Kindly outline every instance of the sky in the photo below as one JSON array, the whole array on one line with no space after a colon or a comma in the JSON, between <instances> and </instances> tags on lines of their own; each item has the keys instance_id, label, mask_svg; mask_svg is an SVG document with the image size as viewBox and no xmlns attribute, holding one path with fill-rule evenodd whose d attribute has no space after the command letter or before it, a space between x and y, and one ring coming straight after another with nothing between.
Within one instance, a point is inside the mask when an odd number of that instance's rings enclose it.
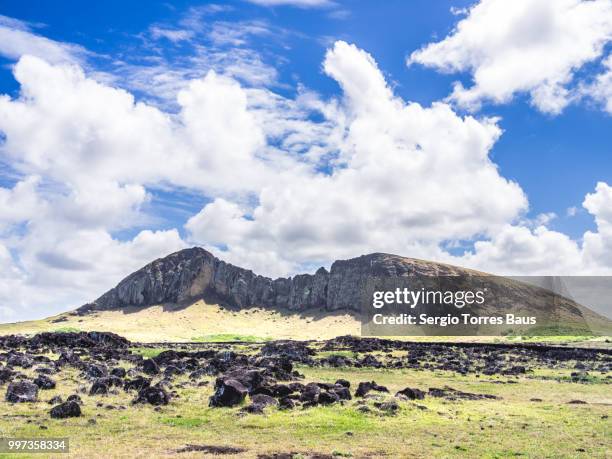
<instances>
[{"instance_id":1,"label":"sky","mask_svg":"<svg viewBox=\"0 0 612 459\"><path fill-rule=\"evenodd\" d=\"M239 0L228 2L104 2L4 0L0 3L0 322L42 318L90 302L142 265L182 248L199 245L227 261L267 276L287 276L329 265L335 260L378 251L450 263L503 275L611 275L612 266L612 0L435 1Z\"/></svg>"}]
</instances>

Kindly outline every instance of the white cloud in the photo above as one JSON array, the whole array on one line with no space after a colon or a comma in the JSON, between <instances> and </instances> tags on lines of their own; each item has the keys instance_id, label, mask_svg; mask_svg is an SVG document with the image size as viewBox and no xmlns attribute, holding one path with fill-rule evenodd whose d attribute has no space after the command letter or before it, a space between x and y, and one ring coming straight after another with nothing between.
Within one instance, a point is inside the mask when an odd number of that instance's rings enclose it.
<instances>
[{"instance_id":1,"label":"white cloud","mask_svg":"<svg viewBox=\"0 0 612 459\"><path fill-rule=\"evenodd\" d=\"M474 251L461 257L453 257L448 260L454 263L501 275L576 275L580 273L585 273L580 248L577 243L566 235L559 232L553 231L544 226L539 226L533 229L522 226L507 225L495 234L491 239L475 242Z\"/></svg>"},{"instance_id":2,"label":"white cloud","mask_svg":"<svg viewBox=\"0 0 612 459\"><path fill-rule=\"evenodd\" d=\"M460 257L450 257L448 261L503 275L612 275L612 186L599 181L594 192L586 195L583 206L595 219L597 230L584 232L581 245L564 234L547 228L548 216L540 220L540 224L534 228L518 225L508 225L488 240L476 242L472 251ZM578 210L574 208L569 214L574 215Z\"/></svg>"},{"instance_id":3,"label":"white cloud","mask_svg":"<svg viewBox=\"0 0 612 459\"><path fill-rule=\"evenodd\" d=\"M53 63L79 62L87 54L85 49L78 45L55 41L31 32L30 28L28 23L4 16L0 16L0 55L10 59L18 59L23 55L27 54L39 57Z\"/></svg>"},{"instance_id":4,"label":"white cloud","mask_svg":"<svg viewBox=\"0 0 612 459\"><path fill-rule=\"evenodd\" d=\"M27 221L34 216L44 211L44 204L38 195L37 188L39 181L39 177L31 176L15 184L12 189L0 187L0 233L11 224Z\"/></svg>"},{"instance_id":5,"label":"white cloud","mask_svg":"<svg viewBox=\"0 0 612 459\"><path fill-rule=\"evenodd\" d=\"M103 230L87 230L64 225L58 222L40 221L14 248L18 253L19 263L8 257L6 249L0 244L0 256L2 263L0 270L0 321L46 316L71 309L95 298L107 287L115 284L128 273L157 258L185 247L176 230L164 231L142 231L132 241L118 242Z\"/></svg>"},{"instance_id":6,"label":"white cloud","mask_svg":"<svg viewBox=\"0 0 612 459\"><path fill-rule=\"evenodd\" d=\"M612 55L609 55L603 63L604 70L600 74L596 75L592 83L583 85L581 89L581 94L586 97L589 97L602 104L604 110L610 114L612 114Z\"/></svg>"},{"instance_id":7,"label":"white cloud","mask_svg":"<svg viewBox=\"0 0 612 459\"><path fill-rule=\"evenodd\" d=\"M573 82L577 71L586 64L601 59L605 46L612 38L612 2L608 0L529 0L517 1L495 0L482 0L469 10L468 16L460 20L451 34L440 42L432 43L412 53L407 63L418 63L447 72L471 72L474 84L466 89L460 82L455 84L450 100L463 107L477 109L482 102L507 103L518 93L529 93L533 105L543 112L557 114L579 94Z\"/></svg>"},{"instance_id":8,"label":"white cloud","mask_svg":"<svg viewBox=\"0 0 612 459\"><path fill-rule=\"evenodd\" d=\"M292 264L344 257L375 250L405 253L406 248L419 244L431 247L444 238L464 238L491 233L516 217L526 208L526 199L519 186L501 177L487 154L501 132L494 119L459 118L446 104L435 104L429 109L414 103L407 104L392 93L372 57L354 46L339 41L327 55L323 69L343 87L344 98L327 108L336 125L338 154L333 160L331 173L317 172L311 169L284 171L259 191L257 205L247 210L225 202L216 201L206 206L187 226L195 240L201 242L229 240L223 256L232 257L234 252L245 253L274 252Z\"/></svg>"},{"instance_id":9,"label":"white cloud","mask_svg":"<svg viewBox=\"0 0 612 459\"><path fill-rule=\"evenodd\" d=\"M211 71L177 88L177 111L167 111L137 100L128 92L94 80L77 65L52 64L34 56L23 56L13 69L21 90L17 97L0 96L0 131L5 139L0 150L1 158L22 177L15 185L0 190L0 314L15 313L18 318L47 315L93 299L130 272L147 262L193 243L202 244L229 261L267 275L285 275L336 259L376 251L454 262L498 271L511 270L521 274L544 272L552 268L600 272L611 266L610 249L609 187L601 183L583 206L596 217L598 231L585 235L583 248L565 235L545 228L552 216L544 213L535 229L524 224L528 200L518 184L504 178L488 156L502 132L497 118L460 117L447 103L435 103L429 107L405 101L394 94L372 56L353 45L338 41L327 53L323 70L342 87L342 97L324 100L317 94L299 86L295 98L287 98L261 87L246 87L234 78ZM154 187L173 191L186 190L210 202L186 220L187 241L174 229L153 231L148 211ZM472 252L457 258L442 249L449 241L478 240Z\"/></svg>"},{"instance_id":10,"label":"white cloud","mask_svg":"<svg viewBox=\"0 0 612 459\"><path fill-rule=\"evenodd\" d=\"M148 29L153 39L157 39L164 38L174 43L190 40L194 36L194 32L191 30L173 29L157 26L152 26Z\"/></svg>"},{"instance_id":11,"label":"white cloud","mask_svg":"<svg viewBox=\"0 0 612 459\"><path fill-rule=\"evenodd\" d=\"M215 45L227 45L238 46L245 45L252 36L269 35L271 32L268 24L262 21L248 21L236 22L216 21L212 26L208 36Z\"/></svg>"},{"instance_id":12,"label":"white cloud","mask_svg":"<svg viewBox=\"0 0 612 459\"><path fill-rule=\"evenodd\" d=\"M557 215L553 212L548 212L546 213L542 213L537 215L534 222L536 226L545 226L547 225L552 221L557 218Z\"/></svg>"},{"instance_id":13,"label":"white cloud","mask_svg":"<svg viewBox=\"0 0 612 459\"><path fill-rule=\"evenodd\" d=\"M587 195L582 205L594 216L597 227L597 232L587 231L584 236L583 246L586 259L585 262L594 270L607 272L612 264L612 186L603 182L599 182L596 187L595 192Z\"/></svg>"}]
</instances>

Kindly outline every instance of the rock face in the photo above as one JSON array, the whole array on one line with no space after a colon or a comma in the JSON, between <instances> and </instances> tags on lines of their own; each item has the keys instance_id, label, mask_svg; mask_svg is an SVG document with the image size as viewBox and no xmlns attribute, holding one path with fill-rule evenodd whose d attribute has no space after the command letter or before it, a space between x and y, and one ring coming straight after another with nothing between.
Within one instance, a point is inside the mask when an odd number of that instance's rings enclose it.
<instances>
[{"instance_id":1,"label":"rock face","mask_svg":"<svg viewBox=\"0 0 612 459\"><path fill-rule=\"evenodd\" d=\"M204 249L196 247L180 251L153 262L124 279L115 287L93 302L78 309L81 314L93 310L105 310L133 306L146 306L167 303L181 303L203 299L215 302L224 302L237 307L259 306L264 307L277 307L297 311L313 308L323 308L330 311L344 309L357 311L367 283L373 276L392 277L416 275L428 276L456 274L461 269L452 266L379 253L334 262L329 272L322 267L314 274L303 274L290 278L270 279L220 260Z\"/></svg>"}]
</instances>

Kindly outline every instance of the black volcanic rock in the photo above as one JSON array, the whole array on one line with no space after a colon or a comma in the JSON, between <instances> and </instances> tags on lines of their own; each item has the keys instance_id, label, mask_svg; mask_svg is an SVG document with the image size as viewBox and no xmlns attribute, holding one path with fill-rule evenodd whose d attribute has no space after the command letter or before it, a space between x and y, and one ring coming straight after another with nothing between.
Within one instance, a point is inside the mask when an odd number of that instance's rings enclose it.
<instances>
[{"instance_id":1,"label":"black volcanic rock","mask_svg":"<svg viewBox=\"0 0 612 459\"><path fill-rule=\"evenodd\" d=\"M79 404L75 401L68 401L58 405L54 407L50 410L50 414L51 418L61 419L71 417L77 417L81 416L81 410Z\"/></svg>"},{"instance_id":2,"label":"black volcanic rock","mask_svg":"<svg viewBox=\"0 0 612 459\"><path fill-rule=\"evenodd\" d=\"M11 403L32 402L37 401L38 389L37 385L29 381L21 381L19 382L13 382L9 384L5 397L6 401Z\"/></svg>"}]
</instances>

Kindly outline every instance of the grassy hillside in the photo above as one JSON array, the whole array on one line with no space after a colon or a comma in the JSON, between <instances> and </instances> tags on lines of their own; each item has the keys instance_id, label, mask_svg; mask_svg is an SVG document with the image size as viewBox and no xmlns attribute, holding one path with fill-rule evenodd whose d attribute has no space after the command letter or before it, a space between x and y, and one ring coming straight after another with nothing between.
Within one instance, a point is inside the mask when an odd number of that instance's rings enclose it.
<instances>
[{"instance_id":1,"label":"grassy hillside","mask_svg":"<svg viewBox=\"0 0 612 459\"><path fill-rule=\"evenodd\" d=\"M148 342L169 341L173 342L190 341L229 341L238 340L257 341L269 339L325 339L345 334L357 335L360 331L360 322L349 314L332 314L328 312L314 311L307 315L289 314L255 308L235 311L198 301L191 306L173 309L161 306L97 312L82 316L64 314L42 320L0 325L0 334L12 334L19 333L32 334L44 331L110 331L121 335L133 341Z\"/></svg>"},{"instance_id":2,"label":"grassy hillside","mask_svg":"<svg viewBox=\"0 0 612 459\"><path fill-rule=\"evenodd\" d=\"M320 340L343 335L361 335L360 321L348 314L335 314L318 310L303 314L291 314L257 308L236 311L198 301L191 306L173 309L166 306L95 312L84 316L77 316L67 313L41 320L4 324L0 324L0 335L13 334L33 334L45 331L110 331L137 342L183 342L264 341L269 339ZM403 338L412 341L432 341L509 342L524 341L535 342L576 343L582 346L612 347L609 337L577 336L557 336L455 337L410 337Z\"/></svg>"}]
</instances>

